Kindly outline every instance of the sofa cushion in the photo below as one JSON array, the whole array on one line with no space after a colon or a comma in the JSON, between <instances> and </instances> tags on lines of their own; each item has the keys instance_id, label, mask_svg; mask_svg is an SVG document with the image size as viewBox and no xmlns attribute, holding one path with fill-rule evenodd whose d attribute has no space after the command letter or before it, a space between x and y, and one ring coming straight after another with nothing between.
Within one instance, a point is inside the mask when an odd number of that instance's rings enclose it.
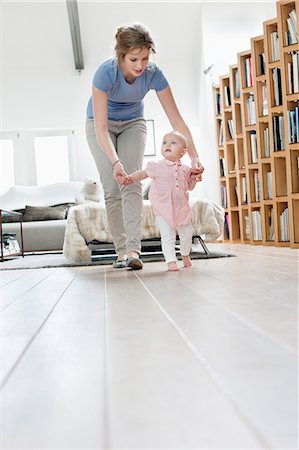
<instances>
[{"instance_id":1,"label":"sofa cushion","mask_svg":"<svg viewBox=\"0 0 299 450\"><path fill-rule=\"evenodd\" d=\"M9 223L20 222L20 216L18 215L8 215L4 214L2 217L2 223ZM25 209L17 209L19 210L15 210L15 212L21 213L23 216Z\"/></svg>"},{"instance_id":2,"label":"sofa cushion","mask_svg":"<svg viewBox=\"0 0 299 450\"><path fill-rule=\"evenodd\" d=\"M58 220L65 219L68 207L64 205L57 206L42 207L38 206L26 206L25 211L23 215L23 222L39 221L54 220Z\"/></svg>"}]
</instances>

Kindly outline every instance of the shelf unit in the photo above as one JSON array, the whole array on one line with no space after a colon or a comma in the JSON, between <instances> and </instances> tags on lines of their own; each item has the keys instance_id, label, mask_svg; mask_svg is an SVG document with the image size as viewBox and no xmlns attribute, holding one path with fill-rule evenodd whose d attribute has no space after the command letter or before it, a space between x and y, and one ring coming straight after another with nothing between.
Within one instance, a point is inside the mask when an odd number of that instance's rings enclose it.
<instances>
[{"instance_id":1,"label":"shelf unit","mask_svg":"<svg viewBox=\"0 0 299 450\"><path fill-rule=\"evenodd\" d=\"M294 126L297 108L297 129L299 117L298 109L299 105L298 80L294 81L296 76L295 69L298 62L299 44L294 42L295 31L290 32L290 18L294 10L299 20L299 2L292 0L279 0L277 4L277 18L263 22L263 35L251 38L251 48L237 54L237 64L229 66L229 75L220 76L219 86L214 87L214 97L219 96L222 109L215 114L217 131L219 178L221 189L226 188L228 201L225 205L226 224L223 236L224 241L246 243L251 244L299 247L299 131L291 136L291 127ZM219 146L219 135L223 123L223 145ZM221 172L220 163L226 167L225 175ZM234 135L230 135L230 128L234 128ZM230 93L230 102L228 102L228 89Z\"/></svg>"}]
</instances>

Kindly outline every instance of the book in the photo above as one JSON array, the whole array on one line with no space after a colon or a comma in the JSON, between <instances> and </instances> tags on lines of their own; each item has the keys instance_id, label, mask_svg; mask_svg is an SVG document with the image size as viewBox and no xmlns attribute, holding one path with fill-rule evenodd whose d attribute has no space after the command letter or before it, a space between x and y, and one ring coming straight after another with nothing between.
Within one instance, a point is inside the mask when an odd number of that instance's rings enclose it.
<instances>
[{"instance_id":1,"label":"book","mask_svg":"<svg viewBox=\"0 0 299 450\"><path fill-rule=\"evenodd\" d=\"M251 156L251 163L253 163L253 164L258 162L257 144L257 140L256 131L251 131L249 132L250 136L250 140Z\"/></svg>"},{"instance_id":2,"label":"book","mask_svg":"<svg viewBox=\"0 0 299 450\"><path fill-rule=\"evenodd\" d=\"M272 199L273 198L272 185L272 172L268 172L266 173L267 177L267 189L268 199Z\"/></svg>"},{"instance_id":3,"label":"book","mask_svg":"<svg viewBox=\"0 0 299 450\"><path fill-rule=\"evenodd\" d=\"M242 193L241 202L243 204L247 204L247 193L246 180L245 176L242 176L241 179L241 189Z\"/></svg>"},{"instance_id":4,"label":"book","mask_svg":"<svg viewBox=\"0 0 299 450\"><path fill-rule=\"evenodd\" d=\"M270 151L269 134L269 129L267 126L264 130L264 155L266 158L270 157Z\"/></svg>"},{"instance_id":5,"label":"book","mask_svg":"<svg viewBox=\"0 0 299 450\"><path fill-rule=\"evenodd\" d=\"M271 46L272 62L277 61L280 59L279 40L279 36L277 31L275 31L271 33Z\"/></svg>"}]
</instances>

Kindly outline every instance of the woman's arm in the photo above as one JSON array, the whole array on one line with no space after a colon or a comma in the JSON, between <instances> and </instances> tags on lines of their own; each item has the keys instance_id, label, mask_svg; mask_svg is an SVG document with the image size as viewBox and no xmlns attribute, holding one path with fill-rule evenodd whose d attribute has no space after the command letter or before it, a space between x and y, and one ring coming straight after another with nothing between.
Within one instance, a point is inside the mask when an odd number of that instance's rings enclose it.
<instances>
[{"instance_id":1,"label":"woman's arm","mask_svg":"<svg viewBox=\"0 0 299 450\"><path fill-rule=\"evenodd\" d=\"M113 175L116 180L120 183L124 180L122 179L128 175L125 172L122 164L119 160L117 153L109 134L108 127L108 94L94 87L93 88L92 95L93 99L93 103L94 119L97 139L100 146L110 160L113 166Z\"/></svg>"},{"instance_id":2,"label":"woman's arm","mask_svg":"<svg viewBox=\"0 0 299 450\"><path fill-rule=\"evenodd\" d=\"M198 153L195 147L193 139L190 131L182 117L178 109L172 94L170 87L157 92L157 96L171 124L173 129L178 131L182 133L187 139L188 145L187 151L190 157L192 164L192 168L198 169L198 173L202 173L204 169L202 165L199 160Z\"/></svg>"}]
</instances>

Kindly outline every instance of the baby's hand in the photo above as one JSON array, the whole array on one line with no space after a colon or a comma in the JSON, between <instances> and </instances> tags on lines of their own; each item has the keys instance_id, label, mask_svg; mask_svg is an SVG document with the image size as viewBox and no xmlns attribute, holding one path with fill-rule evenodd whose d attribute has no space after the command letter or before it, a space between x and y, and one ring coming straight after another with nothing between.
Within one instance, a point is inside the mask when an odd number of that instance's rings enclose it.
<instances>
[{"instance_id":1,"label":"baby's hand","mask_svg":"<svg viewBox=\"0 0 299 450\"><path fill-rule=\"evenodd\" d=\"M128 177L125 177L123 181L123 185L128 185L133 183L133 181L131 177L130 176L126 176Z\"/></svg>"},{"instance_id":2,"label":"baby's hand","mask_svg":"<svg viewBox=\"0 0 299 450\"><path fill-rule=\"evenodd\" d=\"M199 171L201 170L191 168L190 171L190 177L191 179L196 181L197 182L201 181L202 179L202 171Z\"/></svg>"}]
</instances>

